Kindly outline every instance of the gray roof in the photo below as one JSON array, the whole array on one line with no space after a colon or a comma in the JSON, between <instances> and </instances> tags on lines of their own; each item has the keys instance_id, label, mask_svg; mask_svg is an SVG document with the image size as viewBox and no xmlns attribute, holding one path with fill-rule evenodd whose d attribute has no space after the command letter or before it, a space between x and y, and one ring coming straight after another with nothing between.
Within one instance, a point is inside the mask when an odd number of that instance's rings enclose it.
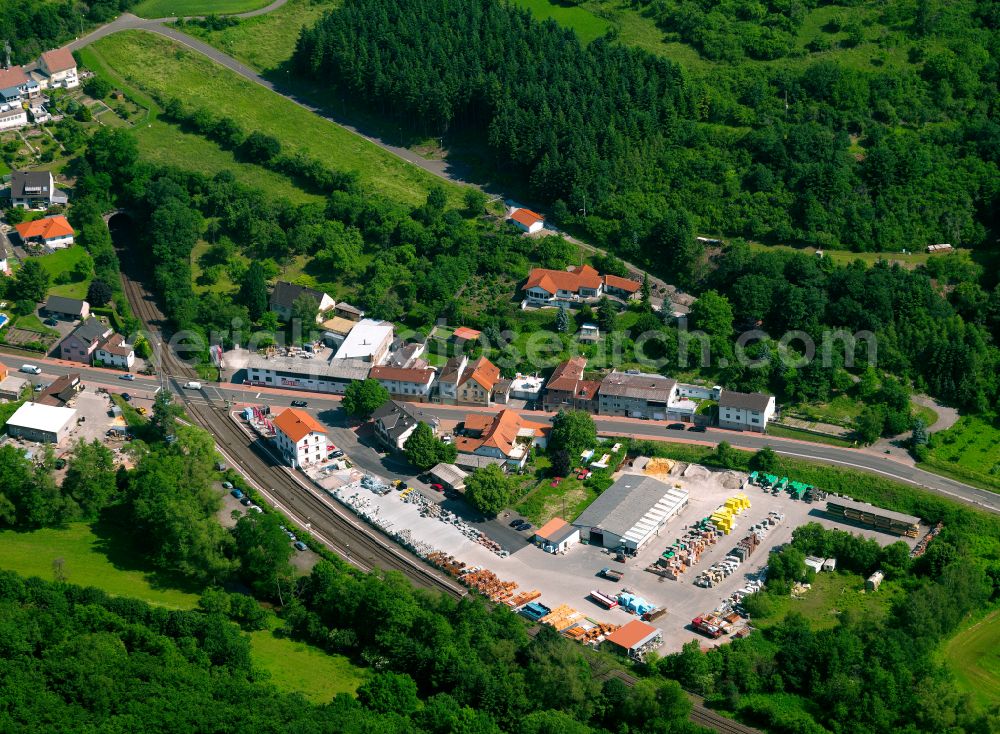
<instances>
[{"instance_id":1,"label":"gray roof","mask_svg":"<svg viewBox=\"0 0 1000 734\"><path fill-rule=\"evenodd\" d=\"M827 497L827 506L828 512L831 505L846 509L867 513L894 521L909 525L916 525L920 523L920 518L918 517L874 506L870 504L860 502L841 497Z\"/></svg>"},{"instance_id":2,"label":"gray roof","mask_svg":"<svg viewBox=\"0 0 1000 734\"><path fill-rule=\"evenodd\" d=\"M336 305L335 310L356 315L363 316L365 312L359 308L345 302L338 302Z\"/></svg>"},{"instance_id":3,"label":"gray roof","mask_svg":"<svg viewBox=\"0 0 1000 734\"><path fill-rule=\"evenodd\" d=\"M450 357L440 371L439 382L457 383L463 374L463 363L466 358L464 356Z\"/></svg>"},{"instance_id":4,"label":"gray roof","mask_svg":"<svg viewBox=\"0 0 1000 734\"><path fill-rule=\"evenodd\" d=\"M723 390L720 395L719 402L719 407L724 407L762 412L766 410L772 396L764 393L745 393L727 390Z\"/></svg>"},{"instance_id":5,"label":"gray roof","mask_svg":"<svg viewBox=\"0 0 1000 734\"><path fill-rule=\"evenodd\" d=\"M445 482L453 487L457 487L463 485L468 475L467 473L453 464L439 463L432 468L429 473L436 478Z\"/></svg>"},{"instance_id":6,"label":"gray roof","mask_svg":"<svg viewBox=\"0 0 1000 734\"><path fill-rule=\"evenodd\" d=\"M600 395L617 396L638 399L666 402L677 383L673 379L653 374L633 374L621 372L612 372L603 379L600 390Z\"/></svg>"},{"instance_id":7,"label":"gray roof","mask_svg":"<svg viewBox=\"0 0 1000 734\"><path fill-rule=\"evenodd\" d=\"M52 312L78 315L82 315L85 302L84 300L54 295L48 297L45 305L45 309Z\"/></svg>"},{"instance_id":8,"label":"gray roof","mask_svg":"<svg viewBox=\"0 0 1000 734\"><path fill-rule=\"evenodd\" d=\"M92 342L101 338L109 331L108 327L95 317L91 316L80 323L70 334L86 342Z\"/></svg>"},{"instance_id":9,"label":"gray roof","mask_svg":"<svg viewBox=\"0 0 1000 734\"><path fill-rule=\"evenodd\" d=\"M497 457L485 456L474 454L459 453L455 461L457 466L469 469L485 468L490 465L503 465L505 460Z\"/></svg>"},{"instance_id":10,"label":"gray roof","mask_svg":"<svg viewBox=\"0 0 1000 734\"><path fill-rule=\"evenodd\" d=\"M269 358L259 354L252 354L247 358L246 366L249 369L268 370L313 378L323 377L342 380L363 380L367 378L371 368L371 363L355 359L335 359L331 360L314 358L308 359L292 356L273 356Z\"/></svg>"},{"instance_id":11,"label":"gray roof","mask_svg":"<svg viewBox=\"0 0 1000 734\"><path fill-rule=\"evenodd\" d=\"M381 423L384 431L391 439L396 439L417 423L424 422L432 426L436 426L438 422L437 418L425 413L414 406L402 401L390 400L385 403L372 414L372 419Z\"/></svg>"},{"instance_id":12,"label":"gray roof","mask_svg":"<svg viewBox=\"0 0 1000 734\"><path fill-rule=\"evenodd\" d=\"M575 533L576 533L580 530L576 525L567 523L567 524L561 527L557 530L545 536L536 533L536 537L544 541L547 541L555 545L561 543Z\"/></svg>"},{"instance_id":13,"label":"gray roof","mask_svg":"<svg viewBox=\"0 0 1000 734\"><path fill-rule=\"evenodd\" d=\"M283 281L277 281L271 294L269 303L272 307L277 306L290 309L298 298L302 295L309 295L316 299L318 305L323 300L325 293L306 287Z\"/></svg>"},{"instance_id":14,"label":"gray roof","mask_svg":"<svg viewBox=\"0 0 1000 734\"><path fill-rule=\"evenodd\" d=\"M38 192L32 191L26 195L35 196L43 196L47 197L51 194L52 186L51 171L13 171L11 175L11 190L12 196L20 198L26 196L25 189L42 189Z\"/></svg>"},{"instance_id":15,"label":"gray roof","mask_svg":"<svg viewBox=\"0 0 1000 734\"><path fill-rule=\"evenodd\" d=\"M573 522L574 526L582 528L599 528L623 537L672 489L669 485L654 478L631 474L625 474L606 490Z\"/></svg>"},{"instance_id":16,"label":"gray roof","mask_svg":"<svg viewBox=\"0 0 1000 734\"><path fill-rule=\"evenodd\" d=\"M419 343L407 343L396 349L390 356L385 366L400 368L409 368L423 348L424 345Z\"/></svg>"}]
</instances>

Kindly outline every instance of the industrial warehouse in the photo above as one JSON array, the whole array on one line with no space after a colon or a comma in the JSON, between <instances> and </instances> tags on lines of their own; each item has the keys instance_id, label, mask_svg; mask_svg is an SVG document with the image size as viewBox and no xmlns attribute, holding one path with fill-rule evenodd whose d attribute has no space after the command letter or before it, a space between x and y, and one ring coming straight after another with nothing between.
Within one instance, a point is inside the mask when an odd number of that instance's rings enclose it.
<instances>
[{"instance_id":1,"label":"industrial warehouse","mask_svg":"<svg viewBox=\"0 0 1000 734\"><path fill-rule=\"evenodd\" d=\"M667 485L656 479L635 474L625 474L595 500L573 523L590 544L634 554L656 536L669 519L678 514L688 503L688 491Z\"/></svg>"}]
</instances>

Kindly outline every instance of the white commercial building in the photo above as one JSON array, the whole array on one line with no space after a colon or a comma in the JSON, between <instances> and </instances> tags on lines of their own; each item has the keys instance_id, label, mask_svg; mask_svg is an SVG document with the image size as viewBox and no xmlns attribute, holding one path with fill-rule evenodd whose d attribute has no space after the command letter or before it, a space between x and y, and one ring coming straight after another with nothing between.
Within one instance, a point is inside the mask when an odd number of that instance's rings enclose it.
<instances>
[{"instance_id":1,"label":"white commercial building","mask_svg":"<svg viewBox=\"0 0 1000 734\"><path fill-rule=\"evenodd\" d=\"M248 358L246 366L247 375L246 382L251 385L304 390L337 394L344 394L348 385L355 381L365 380L368 376L372 366L367 362L354 359L327 360L318 358L307 359L301 356L276 356L268 357L254 354Z\"/></svg>"},{"instance_id":2,"label":"white commercial building","mask_svg":"<svg viewBox=\"0 0 1000 734\"><path fill-rule=\"evenodd\" d=\"M58 443L66 438L74 424L76 409L40 404L42 403L27 402L20 407L7 422L7 431L10 436L38 442L51 443Z\"/></svg>"},{"instance_id":3,"label":"white commercial building","mask_svg":"<svg viewBox=\"0 0 1000 734\"><path fill-rule=\"evenodd\" d=\"M294 408L287 408L271 421L275 431L275 442L283 457L294 467L302 467L322 461L326 455L326 430L317 420L304 411Z\"/></svg>"},{"instance_id":4,"label":"white commercial building","mask_svg":"<svg viewBox=\"0 0 1000 734\"><path fill-rule=\"evenodd\" d=\"M374 365L381 364L385 359L390 349L393 339L393 325L389 322L366 319L361 320L348 334L334 356L334 360L347 359L363 360Z\"/></svg>"},{"instance_id":5,"label":"white commercial building","mask_svg":"<svg viewBox=\"0 0 1000 734\"><path fill-rule=\"evenodd\" d=\"M680 512L688 503L688 492L652 478L640 475L626 474L599 496L573 523L590 544L612 549L635 552L656 536L668 520Z\"/></svg>"}]
</instances>

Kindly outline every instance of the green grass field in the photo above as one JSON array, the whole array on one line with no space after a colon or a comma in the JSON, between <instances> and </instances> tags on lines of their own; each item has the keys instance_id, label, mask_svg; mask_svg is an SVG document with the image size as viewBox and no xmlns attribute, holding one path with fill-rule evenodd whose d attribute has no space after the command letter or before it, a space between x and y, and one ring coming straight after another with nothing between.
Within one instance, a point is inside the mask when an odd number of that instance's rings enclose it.
<instances>
[{"instance_id":1,"label":"green grass field","mask_svg":"<svg viewBox=\"0 0 1000 734\"><path fill-rule=\"evenodd\" d=\"M892 602L904 592L887 580L877 592L864 592L865 579L854 574L835 572L826 572L817 574L811 588L798 599L791 596L777 597L769 596L773 605L766 615L754 617L754 625L764 628L777 624L790 612L800 612L815 630L829 629L837 626L837 616L840 612L849 611L867 619L884 616L889 610Z\"/></svg>"},{"instance_id":2,"label":"green grass field","mask_svg":"<svg viewBox=\"0 0 1000 734\"><path fill-rule=\"evenodd\" d=\"M584 43L588 43L604 35L612 27L610 23L579 6L546 0L512 0L512 4L528 9L540 20L551 19L562 25L573 29Z\"/></svg>"},{"instance_id":3,"label":"green grass field","mask_svg":"<svg viewBox=\"0 0 1000 734\"><path fill-rule=\"evenodd\" d=\"M118 87L124 89L150 111L147 119L132 128L142 157L152 162L199 172L211 176L223 170L231 171L239 182L247 186L263 189L276 199L285 197L294 203L319 202L323 197L302 190L286 177L254 164L238 161L232 153L219 147L214 143L198 135L185 132L176 126L159 120L157 116L160 110L150 96L126 80L108 65L100 51L92 45L80 51L86 66Z\"/></svg>"},{"instance_id":4,"label":"green grass field","mask_svg":"<svg viewBox=\"0 0 1000 734\"><path fill-rule=\"evenodd\" d=\"M270 629L251 633L252 654L255 663L270 673L272 684L284 691L301 693L312 702L319 704L328 703L337 693L348 693L353 695L365 678L364 670L354 665L345 656L329 655L319 649L304 643L275 636Z\"/></svg>"},{"instance_id":5,"label":"green grass field","mask_svg":"<svg viewBox=\"0 0 1000 734\"><path fill-rule=\"evenodd\" d=\"M977 416L963 416L952 428L935 433L928 461L921 464L922 468L976 484L1000 492L1000 419Z\"/></svg>"},{"instance_id":6,"label":"green grass field","mask_svg":"<svg viewBox=\"0 0 1000 734\"><path fill-rule=\"evenodd\" d=\"M98 587L113 595L134 597L152 604L181 609L191 609L197 605L198 595L191 589L186 591L161 582L156 575L134 560L135 555L125 542L102 530L99 535L89 524L75 523L60 529L43 529L30 532L0 531L0 568L11 570L25 576L38 576L47 580L53 580L53 560L63 558L66 580L77 585Z\"/></svg>"},{"instance_id":7,"label":"green grass field","mask_svg":"<svg viewBox=\"0 0 1000 734\"><path fill-rule=\"evenodd\" d=\"M184 30L258 70L264 71L277 68L291 57L300 31L305 25L311 25L326 12L338 4L338 0L290 0L285 5L267 14L244 20L237 25L220 31L210 31L198 26L187 26Z\"/></svg>"},{"instance_id":8,"label":"green grass field","mask_svg":"<svg viewBox=\"0 0 1000 734\"><path fill-rule=\"evenodd\" d=\"M85 298L89 284L89 278L74 281L66 283L57 283L57 279L61 276L68 276L76 265L87 258L87 253L82 247L72 246L47 255L39 256L37 259L49 275L53 284L49 289L49 294L81 299Z\"/></svg>"},{"instance_id":9,"label":"green grass field","mask_svg":"<svg viewBox=\"0 0 1000 734\"><path fill-rule=\"evenodd\" d=\"M271 0L143 0L130 11L143 18L181 17L214 14L220 15L238 13L255 10L268 5Z\"/></svg>"},{"instance_id":10,"label":"green grass field","mask_svg":"<svg viewBox=\"0 0 1000 734\"><path fill-rule=\"evenodd\" d=\"M788 438L819 443L846 448L854 446L854 442L833 436L820 435L791 427L770 423L767 428L767 433L772 436Z\"/></svg>"},{"instance_id":11,"label":"green grass field","mask_svg":"<svg viewBox=\"0 0 1000 734\"><path fill-rule=\"evenodd\" d=\"M905 269L913 269L926 263L930 255L922 252L909 252L905 254L900 252L862 252L858 253L844 250L823 250L823 257L828 258L838 265L847 265L859 259L870 267L880 260L885 260L892 264L898 264ZM817 249L812 247L796 248L786 245L769 245L761 243L750 242L751 249L759 251L778 249L782 250L799 252L810 255L815 255Z\"/></svg>"},{"instance_id":12,"label":"green grass field","mask_svg":"<svg viewBox=\"0 0 1000 734\"><path fill-rule=\"evenodd\" d=\"M985 707L1000 705L1000 611L994 611L959 633L944 646L944 656L960 689L968 694L977 702Z\"/></svg>"},{"instance_id":13,"label":"green grass field","mask_svg":"<svg viewBox=\"0 0 1000 734\"><path fill-rule=\"evenodd\" d=\"M363 183L388 198L413 205L423 202L431 186L443 183L433 176L280 96L242 78L196 53L166 39L141 32L123 32L100 40L95 46L103 61L129 84L147 93L180 98L190 107L199 107L227 114L248 130L257 130L279 137L286 152L302 152L336 169L358 171ZM453 203L459 203L459 187L445 184Z\"/></svg>"}]
</instances>

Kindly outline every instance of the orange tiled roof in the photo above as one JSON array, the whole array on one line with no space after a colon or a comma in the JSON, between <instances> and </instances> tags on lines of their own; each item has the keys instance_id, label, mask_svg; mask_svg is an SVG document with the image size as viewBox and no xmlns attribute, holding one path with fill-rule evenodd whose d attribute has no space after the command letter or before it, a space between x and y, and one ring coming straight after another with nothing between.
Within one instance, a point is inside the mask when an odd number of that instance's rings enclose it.
<instances>
[{"instance_id":1,"label":"orange tiled roof","mask_svg":"<svg viewBox=\"0 0 1000 734\"><path fill-rule=\"evenodd\" d=\"M482 431L482 437L478 439L463 437L456 442L456 448L461 452L472 453L481 446L497 448L506 456L510 455L520 432L526 430L533 430L536 435L547 428L547 425L526 420L514 410L505 409L493 416L485 416L481 414L468 414L465 418L465 425L468 430Z\"/></svg>"},{"instance_id":2,"label":"orange tiled roof","mask_svg":"<svg viewBox=\"0 0 1000 734\"><path fill-rule=\"evenodd\" d=\"M511 219L527 227L529 227L536 223L545 220L542 216L526 208L521 208L514 211L511 215Z\"/></svg>"},{"instance_id":3,"label":"orange tiled roof","mask_svg":"<svg viewBox=\"0 0 1000 734\"><path fill-rule=\"evenodd\" d=\"M294 408L288 408L273 419L274 427L283 433L296 443L310 433L314 432L326 434L326 430L316 419L304 411Z\"/></svg>"},{"instance_id":4,"label":"orange tiled roof","mask_svg":"<svg viewBox=\"0 0 1000 734\"><path fill-rule=\"evenodd\" d=\"M651 634L658 630L654 627L639 620L633 620L610 634L606 639L612 643L626 649L631 649Z\"/></svg>"},{"instance_id":5,"label":"orange tiled roof","mask_svg":"<svg viewBox=\"0 0 1000 734\"><path fill-rule=\"evenodd\" d=\"M374 366L368 375L372 379L381 379L420 384L427 384L433 377L435 371L429 368L425 369L415 368L404 368L385 366Z\"/></svg>"},{"instance_id":6,"label":"orange tiled roof","mask_svg":"<svg viewBox=\"0 0 1000 734\"><path fill-rule=\"evenodd\" d=\"M16 225L16 229L23 240L34 238L51 239L66 236L72 236L75 231L63 215L56 215L29 222L26 222Z\"/></svg>"},{"instance_id":7,"label":"orange tiled roof","mask_svg":"<svg viewBox=\"0 0 1000 734\"><path fill-rule=\"evenodd\" d=\"M567 526L567 522L563 519L558 517L554 517L546 523L535 533L536 537L547 539L558 531Z\"/></svg>"},{"instance_id":8,"label":"orange tiled roof","mask_svg":"<svg viewBox=\"0 0 1000 734\"><path fill-rule=\"evenodd\" d=\"M476 381L484 390L491 391L495 385L499 378L500 373L499 369L484 357L480 357L476 362L472 364L467 376L462 383L470 379Z\"/></svg>"},{"instance_id":9,"label":"orange tiled roof","mask_svg":"<svg viewBox=\"0 0 1000 734\"><path fill-rule=\"evenodd\" d=\"M0 89L4 89L12 87L16 87L25 84L29 79L21 66L13 66L8 69L0 69Z\"/></svg>"},{"instance_id":10,"label":"orange tiled roof","mask_svg":"<svg viewBox=\"0 0 1000 734\"><path fill-rule=\"evenodd\" d=\"M612 275L604 275L604 285L631 293L637 292L641 287L641 282L630 279Z\"/></svg>"},{"instance_id":11,"label":"orange tiled roof","mask_svg":"<svg viewBox=\"0 0 1000 734\"><path fill-rule=\"evenodd\" d=\"M524 288L540 287L550 293L554 293L558 290L576 292L581 288L588 288L596 290L602 283L602 278L595 269L588 265L573 267L567 270L553 270L538 268L532 269Z\"/></svg>"},{"instance_id":12,"label":"orange tiled roof","mask_svg":"<svg viewBox=\"0 0 1000 734\"><path fill-rule=\"evenodd\" d=\"M455 329L453 337L457 339L470 340L478 339L481 333L480 331L462 326Z\"/></svg>"}]
</instances>

